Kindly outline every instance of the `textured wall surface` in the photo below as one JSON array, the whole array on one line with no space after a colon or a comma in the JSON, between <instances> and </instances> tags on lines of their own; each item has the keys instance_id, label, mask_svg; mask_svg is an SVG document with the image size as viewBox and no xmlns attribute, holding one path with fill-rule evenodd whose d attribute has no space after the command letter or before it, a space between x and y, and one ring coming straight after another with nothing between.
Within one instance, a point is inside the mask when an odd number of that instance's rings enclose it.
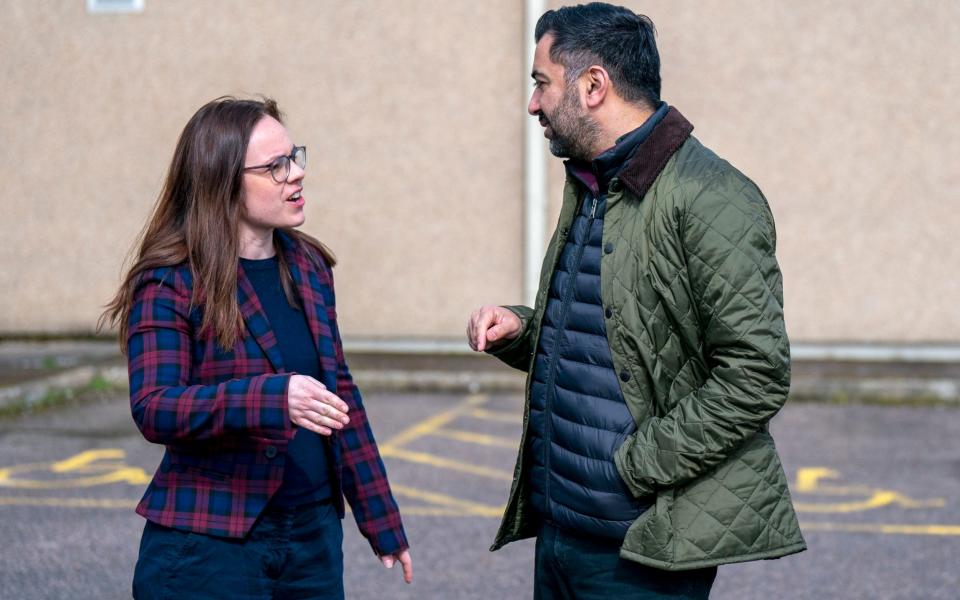
<instances>
[{"instance_id":1,"label":"textured wall surface","mask_svg":"<svg viewBox=\"0 0 960 600\"><path fill-rule=\"evenodd\" d=\"M694 135L753 179L767 195L778 225L778 255L784 275L788 332L794 341L850 341L883 342L960 341L959 278L960 248L956 233L960 227L960 82L960 2L949 0L758 2L744 0L626 1L622 4L651 17L657 28L662 63L663 99L678 108L695 126ZM552 164L553 200L558 199L563 169Z\"/></svg>"},{"instance_id":2,"label":"textured wall surface","mask_svg":"<svg viewBox=\"0 0 960 600\"><path fill-rule=\"evenodd\" d=\"M461 332L469 309L482 297L519 299L521 238L522 16L514 0L455 2L444 0L255 3L226 1L148 0L143 14L88 16L83 2L6 2L0 41L0 137L0 175L7 184L0 195L3 218L0 224L0 332L88 331L119 280L120 262L149 214L181 128L201 103L223 94L267 93L279 101L294 140L308 147L306 230L328 243L338 255L337 286L343 328L349 335L440 336Z\"/></svg>"},{"instance_id":3,"label":"textured wall surface","mask_svg":"<svg viewBox=\"0 0 960 600\"><path fill-rule=\"evenodd\" d=\"M196 107L221 94L267 93L279 100L294 140L309 147L306 230L327 242L339 254L338 299L346 336L460 337L468 310L480 302L517 302L521 293L522 186L521 139L527 93L522 4L519 0L288 1L281 4L227 1L146 0L146 11L132 15L87 15L82 1L4 2L0 38L0 178L0 332L88 332L118 281L121 261L149 213L180 130ZM657 24L663 65L664 97L696 125L695 136L757 181L769 199L778 224L789 330L794 341L960 341L957 229L960 222L960 3L954 0L880 0L873 2L625 1ZM551 198L556 202L563 171L551 158Z\"/></svg>"}]
</instances>

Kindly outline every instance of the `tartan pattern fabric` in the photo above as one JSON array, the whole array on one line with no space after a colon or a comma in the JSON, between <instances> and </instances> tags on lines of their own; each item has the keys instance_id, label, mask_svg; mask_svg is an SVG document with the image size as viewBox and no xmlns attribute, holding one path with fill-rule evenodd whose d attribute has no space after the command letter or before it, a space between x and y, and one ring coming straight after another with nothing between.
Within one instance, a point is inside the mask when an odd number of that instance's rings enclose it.
<instances>
[{"instance_id":1,"label":"tartan pattern fabric","mask_svg":"<svg viewBox=\"0 0 960 600\"><path fill-rule=\"evenodd\" d=\"M231 350L220 348L211 331L199 336L203 308L192 304L193 280L187 264L148 270L140 276L129 320L128 350L131 412L146 440L167 446L162 460L136 512L160 525L212 535L237 538L245 536L282 482L286 447L296 431L288 416L286 391L291 373L285 372L277 341L251 284L238 264L238 304L246 327ZM335 502L342 518L346 496L359 528L379 556L408 547L399 512L358 392L345 361L337 322L332 271L320 254L278 231L280 242L320 357L324 384L349 406L350 423L330 437L335 476Z\"/></svg>"}]
</instances>

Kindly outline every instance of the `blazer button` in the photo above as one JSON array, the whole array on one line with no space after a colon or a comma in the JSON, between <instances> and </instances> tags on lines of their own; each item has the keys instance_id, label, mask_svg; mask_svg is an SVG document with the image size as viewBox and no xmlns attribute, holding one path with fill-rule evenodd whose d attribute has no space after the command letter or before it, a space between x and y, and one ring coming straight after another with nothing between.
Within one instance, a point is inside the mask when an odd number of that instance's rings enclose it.
<instances>
[{"instance_id":1,"label":"blazer button","mask_svg":"<svg viewBox=\"0 0 960 600\"><path fill-rule=\"evenodd\" d=\"M274 458L277 454L277 448L271 444L270 446L266 447L264 451L265 456L270 459Z\"/></svg>"},{"instance_id":2,"label":"blazer button","mask_svg":"<svg viewBox=\"0 0 960 600\"><path fill-rule=\"evenodd\" d=\"M614 248L614 244L608 242L604 247L604 253L606 254L610 254L613 252Z\"/></svg>"},{"instance_id":3,"label":"blazer button","mask_svg":"<svg viewBox=\"0 0 960 600\"><path fill-rule=\"evenodd\" d=\"M620 374L620 379L624 382L628 382L631 378L629 373L626 371L622 371Z\"/></svg>"},{"instance_id":4,"label":"blazer button","mask_svg":"<svg viewBox=\"0 0 960 600\"><path fill-rule=\"evenodd\" d=\"M605 309L605 314L606 318L612 318L613 314L614 314L613 309L608 307L608 308Z\"/></svg>"}]
</instances>

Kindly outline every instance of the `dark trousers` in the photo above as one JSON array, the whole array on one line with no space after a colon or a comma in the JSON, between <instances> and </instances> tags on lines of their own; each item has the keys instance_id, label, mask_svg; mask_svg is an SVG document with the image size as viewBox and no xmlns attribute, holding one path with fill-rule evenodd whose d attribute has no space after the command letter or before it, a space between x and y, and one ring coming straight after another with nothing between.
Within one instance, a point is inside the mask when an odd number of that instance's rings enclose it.
<instances>
[{"instance_id":1,"label":"dark trousers","mask_svg":"<svg viewBox=\"0 0 960 600\"><path fill-rule=\"evenodd\" d=\"M654 599L707 599L717 572L716 567L687 571L667 571L651 568L619 557L619 543L609 540L593 539L571 534L545 523L541 528L536 542L534 593L535 600L571 599L575 600Z\"/></svg>"},{"instance_id":2,"label":"dark trousers","mask_svg":"<svg viewBox=\"0 0 960 600\"><path fill-rule=\"evenodd\" d=\"M271 508L262 515L245 539L221 538L163 527L148 521L143 532L133 583L133 597L139 599L205 599L220 598L265 600L318 598L343 600L342 526L332 503L327 502L290 509Z\"/></svg>"}]
</instances>

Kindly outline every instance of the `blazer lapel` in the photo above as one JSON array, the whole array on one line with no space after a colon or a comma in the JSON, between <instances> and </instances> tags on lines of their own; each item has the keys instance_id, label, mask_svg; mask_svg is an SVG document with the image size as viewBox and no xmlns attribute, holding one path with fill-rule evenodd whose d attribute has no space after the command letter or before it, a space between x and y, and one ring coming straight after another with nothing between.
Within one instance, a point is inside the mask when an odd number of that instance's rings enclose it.
<instances>
[{"instance_id":1,"label":"blazer lapel","mask_svg":"<svg viewBox=\"0 0 960 600\"><path fill-rule=\"evenodd\" d=\"M270 326L266 315L256 295L252 285L246 276L244 271L238 260L238 302L243 320L260 347L277 373L284 373L284 367L281 354L276 337Z\"/></svg>"},{"instance_id":2,"label":"blazer lapel","mask_svg":"<svg viewBox=\"0 0 960 600\"><path fill-rule=\"evenodd\" d=\"M306 251L298 248L295 241L281 233L281 244L297 292L318 354L325 384L329 389L336 389L336 373L337 367L333 345L333 338L329 323L326 317L327 303L324 297L317 268L312 265Z\"/></svg>"}]
</instances>

